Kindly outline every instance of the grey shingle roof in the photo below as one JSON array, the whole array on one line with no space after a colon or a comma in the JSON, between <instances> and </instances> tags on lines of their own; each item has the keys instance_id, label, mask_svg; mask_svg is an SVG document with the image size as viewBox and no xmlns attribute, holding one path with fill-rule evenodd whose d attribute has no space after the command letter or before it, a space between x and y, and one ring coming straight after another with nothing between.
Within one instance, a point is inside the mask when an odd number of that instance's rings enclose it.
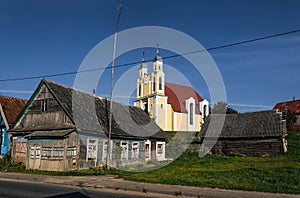
<instances>
[{"instance_id":1,"label":"grey shingle roof","mask_svg":"<svg viewBox=\"0 0 300 198\"><path fill-rule=\"evenodd\" d=\"M221 133L219 137L222 138L245 138L280 137L286 133L285 124L281 117L281 113L274 111L262 111L260 112L256 112L237 114L227 114L225 120ZM205 134L214 134L214 131L209 131L207 130L214 130L214 127L211 129L208 127L211 120L211 116L209 116L203 125L201 131L200 135L205 137ZM218 115L213 115L213 116L218 117Z\"/></svg>"},{"instance_id":2,"label":"grey shingle roof","mask_svg":"<svg viewBox=\"0 0 300 198\"><path fill-rule=\"evenodd\" d=\"M51 137L63 137L69 134L75 130L73 129L68 129L66 130L60 130L44 131L35 131L25 136L26 137L46 137L44 136Z\"/></svg>"},{"instance_id":3,"label":"grey shingle roof","mask_svg":"<svg viewBox=\"0 0 300 198\"><path fill-rule=\"evenodd\" d=\"M84 133L98 133L103 135L108 133L109 109L109 100L96 96L61 85L48 80L42 80L63 107L66 112L76 125L79 132ZM168 137L142 109L114 102L113 104L112 136L118 136L147 137L163 139L168 138Z\"/></svg>"}]
</instances>

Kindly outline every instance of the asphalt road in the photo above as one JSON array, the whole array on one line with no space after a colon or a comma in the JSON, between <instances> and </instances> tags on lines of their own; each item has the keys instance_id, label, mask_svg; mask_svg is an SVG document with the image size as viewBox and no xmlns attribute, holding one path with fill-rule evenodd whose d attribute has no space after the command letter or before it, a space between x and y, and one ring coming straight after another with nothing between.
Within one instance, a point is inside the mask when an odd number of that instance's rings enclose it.
<instances>
[{"instance_id":1,"label":"asphalt road","mask_svg":"<svg viewBox=\"0 0 300 198\"><path fill-rule=\"evenodd\" d=\"M146 197L150 196L133 195L125 194L120 194L112 192L106 192L89 190L81 188L74 188L56 185L50 184L45 184L29 182L24 182L6 181L0 180L0 197L11 198L27 198L25 197L32 198L38 197L49 198L62 198L60 197L69 198L86 198L90 197L125 198L131 198Z\"/></svg>"}]
</instances>

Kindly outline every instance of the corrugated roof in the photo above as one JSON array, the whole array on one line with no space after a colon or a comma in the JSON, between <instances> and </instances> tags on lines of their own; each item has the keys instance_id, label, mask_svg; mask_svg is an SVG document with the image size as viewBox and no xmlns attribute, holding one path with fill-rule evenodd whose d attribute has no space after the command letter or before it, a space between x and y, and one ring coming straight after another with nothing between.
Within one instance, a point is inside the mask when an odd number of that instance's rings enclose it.
<instances>
[{"instance_id":1,"label":"corrugated roof","mask_svg":"<svg viewBox=\"0 0 300 198\"><path fill-rule=\"evenodd\" d=\"M0 104L4 112L8 124L12 124L15 122L19 115L21 113L27 102L27 100L16 98L5 96L0 96Z\"/></svg>"},{"instance_id":2,"label":"corrugated roof","mask_svg":"<svg viewBox=\"0 0 300 198\"><path fill-rule=\"evenodd\" d=\"M300 114L300 100L293 100L295 101L290 101L278 103L275 105L273 109L286 110L288 110L292 112L293 113Z\"/></svg>"},{"instance_id":3,"label":"corrugated roof","mask_svg":"<svg viewBox=\"0 0 300 198\"><path fill-rule=\"evenodd\" d=\"M195 104L197 104L202 101L203 101L203 99L192 87L181 85L169 83L165 83L165 95L168 96L168 104L171 104L174 111L176 112L180 112L187 113L187 110L185 106L185 100L190 99L188 98L193 97L195 100ZM200 110L198 105L194 105L196 106L196 112L197 114L201 114Z\"/></svg>"},{"instance_id":4,"label":"corrugated roof","mask_svg":"<svg viewBox=\"0 0 300 198\"><path fill-rule=\"evenodd\" d=\"M221 133L219 137L224 138L245 138L266 137L279 137L286 134L285 123L282 119L281 113L277 113L276 111L262 111L260 112L256 112L237 114L226 114L225 121ZM205 134L218 134L214 131L207 131L210 130L214 130L214 127L208 128L212 116L214 116L217 120L219 115L214 114L207 117L207 119L203 125L202 124L201 136L205 136Z\"/></svg>"}]
</instances>

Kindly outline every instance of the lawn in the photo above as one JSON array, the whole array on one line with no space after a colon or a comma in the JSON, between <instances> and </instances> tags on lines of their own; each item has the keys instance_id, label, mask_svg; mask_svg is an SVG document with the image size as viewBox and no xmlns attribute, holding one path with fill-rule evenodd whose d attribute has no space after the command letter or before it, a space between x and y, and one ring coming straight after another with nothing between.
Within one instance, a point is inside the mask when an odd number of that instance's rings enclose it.
<instances>
[{"instance_id":1,"label":"lawn","mask_svg":"<svg viewBox=\"0 0 300 198\"><path fill-rule=\"evenodd\" d=\"M12 163L9 159L5 159L0 160L0 171L23 172L28 173L54 175L66 175L71 176L113 174L128 180L156 183L172 184L205 187L231 189L268 192L283 193L300 194L300 133L290 132L288 139L288 152L284 154L279 155L259 157L260 156L239 156L223 157L212 155L207 155L203 158L198 157L198 153L185 153L173 162L159 169L151 171L138 173L123 171L115 169L108 170L104 169L91 169L82 171L60 172L54 172L34 170L26 170L22 164L16 163Z\"/></svg>"},{"instance_id":2,"label":"lawn","mask_svg":"<svg viewBox=\"0 0 300 198\"><path fill-rule=\"evenodd\" d=\"M145 182L171 184L206 187L231 189L257 191L300 194L300 134L295 132L291 132L288 139L289 146L287 153L281 155L267 156L262 157L256 156L246 156L242 157L238 156L228 157L224 157L209 155L202 158L198 157L198 153L186 153L170 164L162 168L153 171L137 173L133 173L121 171L116 171L115 173L126 179L131 180Z\"/></svg>"}]
</instances>

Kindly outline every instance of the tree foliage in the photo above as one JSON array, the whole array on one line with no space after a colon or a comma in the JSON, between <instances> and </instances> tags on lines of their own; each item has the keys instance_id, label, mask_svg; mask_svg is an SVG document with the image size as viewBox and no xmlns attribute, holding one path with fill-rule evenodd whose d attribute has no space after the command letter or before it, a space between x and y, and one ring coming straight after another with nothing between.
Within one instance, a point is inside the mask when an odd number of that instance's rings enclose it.
<instances>
[{"instance_id":1,"label":"tree foliage","mask_svg":"<svg viewBox=\"0 0 300 198\"><path fill-rule=\"evenodd\" d=\"M290 131L292 130L292 126L296 123L297 117L296 118L295 114L288 110L287 112L286 123L287 130Z\"/></svg>"},{"instance_id":2,"label":"tree foliage","mask_svg":"<svg viewBox=\"0 0 300 198\"><path fill-rule=\"evenodd\" d=\"M228 106L228 104L224 102L218 102L216 103L215 103L213 108L212 109L212 113L215 114L239 114L237 113L239 112L234 109Z\"/></svg>"}]
</instances>

